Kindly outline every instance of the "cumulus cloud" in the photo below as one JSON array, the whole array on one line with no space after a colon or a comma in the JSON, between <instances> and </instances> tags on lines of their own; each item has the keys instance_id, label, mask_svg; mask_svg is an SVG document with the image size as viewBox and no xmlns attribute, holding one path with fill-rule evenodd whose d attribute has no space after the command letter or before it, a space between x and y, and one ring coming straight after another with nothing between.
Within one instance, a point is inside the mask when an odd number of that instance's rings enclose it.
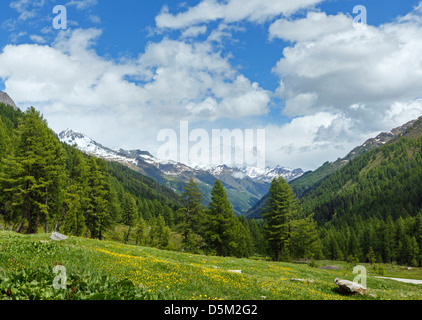
<instances>
[{"instance_id":1,"label":"cumulus cloud","mask_svg":"<svg viewBox=\"0 0 422 320\"><path fill-rule=\"evenodd\" d=\"M185 11L174 15L168 12L168 8L163 8L162 12L156 18L156 24L158 28L181 29L189 26L221 20L225 23L231 23L245 20L252 22L263 22L275 17L282 15L289 15L301 9L311 7L323 1L324 0L264 0L229 0L225 1L209 0L203 0L198 5L189 8Z\"/></svg>"},{"instance_id":2,"label":"cumulus cloud","mask_svg":"<svg viewBox=\"0 0 422 320\"><path fill-rule=\"evenodd\" d=\"M284 49L282 58L274 68L274 72L280 76L280 85L278 90L279 96L287 101L283 113L290 117L309 115L325 111L333 113L340 113L359 122L363 130L376 130L392 123L389 111L397 105L406 105L410 102L421 97L422 77L422 24L420 9L415 9L412 13L395 21L376 27L369 25L364 28L354 28L352 18L341 14L329 16L324 13L310 13L304 18L293 21L281 20L274 23L270 29L270 37L277 37L294 42L293 45ZM405 119L410 121L409 117L396 117L397 121ZM412 106L422 112L419 108L420 104L416 103ZM405 112L406 108L400 109Z\"/></svg>"},{"instance_id":3,"label":"cumulus cloud","mask_svg":"<svg viewBox=\"0 0 422 320\"><path fill-rule=\"evenodd\" d=\"M281 163L285 166L307 170L313 170L327 161L334 161L338 158L346 155L348 152L374 134L374 132L362 132L355 124L354 120L343 115L326 112L318 112L314 114L295 118L288 123L283 125L270 125L266 126L266 146L267 158L272 165L276 165Z\"/></svg>"},{"instance_id":4,"label":"cumulus cloud","mask_svg":"<svg viewBox=\"0 0 422 320\"><path fill-rule=\"evenodd\" d=\"M57 130L67 129L66 119L76 119L80 130L94 136L100 135L116 146L121 146L122 141L130 142L132 147L139 147L139 135L153 139L153 131L177 125L180 120L196 121L259 115L268 113L269 93L234 69L228 60L207 43L186 43L182 41L164 39L160 42L149 44L137 59L119 61L109 60L96 54L93 46L101 35L101 29L78 29L61 32L52 46L35 44L7 45L0 55L0 78L4 81L7 91L21 107L31 105L38 107L47 114L53 128ZM116 128L111 133L105 128ZM149 133L143 131L148 127Z\"/></svg>"},{"instance_id":5,"label":"cumulus cloud","mask_svg":"<svg viewBox=\"0 0 422 320\"><path fill-rule=\"evenodd\" d=\"M293 42L314 40L319 38L328 34L333 34L344 31L350 30L353 26L353 21L347 16L341 13L335 16L327 14L323 12L316 12L312 11L307 13L306 18L293 20L294 19L280 19L272 23L269 29L269 39L279 38Z\"/></svg>"}]
</instances>

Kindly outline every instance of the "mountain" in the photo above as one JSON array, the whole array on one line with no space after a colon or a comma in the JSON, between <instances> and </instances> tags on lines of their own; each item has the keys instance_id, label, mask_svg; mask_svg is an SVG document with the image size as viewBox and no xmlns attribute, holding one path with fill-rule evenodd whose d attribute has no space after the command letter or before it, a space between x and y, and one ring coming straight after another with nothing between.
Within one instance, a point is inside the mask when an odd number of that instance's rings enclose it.
<instances>
[{"instance_id":1,"label":"mountain","mask_svg":"<svg viewBox=\"0 0 422 320\"><path fill-rule=\"evenodd\" d=\"M338 224L349 224L356 219L362 219L377 218L385 221L389 216L395 220L402 217L414 216L422 210L422 196L419 191L422 184L422 116L418 119L407 124L393 133L394 137L389 136L389 141L381 146L372 149L352 159L349 163L338 170L301 198L305 213L315 212L315 220L321 222L334 221Z\"/></svg>"},{"instance_id":2,"label":"mountain","mask_svg":"<svg viewBox=\"0 0 422 320\"><path fill-rule=\"evenodd\" d=\"M15 111L19 109L18 108L15 103L10 97L7 93L0 91L0 103L2 103L11 106Z\"/></svg>"},{"instance_id":3,"label":"mountain","mask_svg":"<svg viewBox=\"0 0 422 320\"><path fill-rule=\"evenodd\" d=\"M239 214L243 214L268 192L271 180L275 177L281 175L289 181L298 177L304 173L301 169L291 169L280 167L263 169L254 167L234 168L223 165L214 167L191 167L179 162L157 159L147 151L135 150L111 149L100 144L81 133L69 129L62 132L58 135L61 141L70 145L76 145L79 149L88 154L110 161L118 162L127 166L132 169L156 180L161 184L171 188L179 193L183 191L184 185L192 178L195 180L204 196L204 205L210 201L210 194L214 184L217 179L222 180L235 211Z\"/></svg>"},{"instance_id":4,"label":"mountain","mask_svg":"<svg viewBox=\"0 0 422 320\"><path fill-rule=\"evenodd\" d=\"M374 138L369 139L362 144L362 145L355 148L344 157L339 159L334 162L327 162L314 171L310 171L303 174L299 177L290 181L290 184L298 198L302 198L322 184L327 178L345 166L354 159L370 151L383 146L401 137L410 135L411 134L417 134L417 129L415 129L415 124L420 122L422 117L408 122L403 125L393 129L389 132L382 132ZM262 210L269 195L267 194L250 209L246 212L245 216L248 218L260 218Z\"/></svg>"}]
</instances>

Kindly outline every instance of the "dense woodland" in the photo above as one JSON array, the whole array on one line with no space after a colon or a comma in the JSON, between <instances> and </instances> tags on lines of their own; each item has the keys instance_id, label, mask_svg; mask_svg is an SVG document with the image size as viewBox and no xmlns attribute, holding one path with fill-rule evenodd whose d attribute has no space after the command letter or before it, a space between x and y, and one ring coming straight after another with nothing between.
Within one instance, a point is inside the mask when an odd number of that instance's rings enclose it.
<instances>
[{"instance_id":1,"label":"dense woodland","mask_svg":"<svg viewBox=\"0 0 422 320\"><path fill-rule=\"evenodd\" d=\"M247 257L255 255L265 256L271 252L268 243L268 229L266 221L246 220L244 216L236 217L223 185L218 179L211 193L211 200L208 207L203 206L203 197L196 183L192 180L186 185L182 194L178 195L170 189L162 186L152 179L146 177L120 164L106 161L85 155L74 147L61 143L40 113L32 107L24 113L0 104L0 155L1 159L0 172L0 211L4 226L17 232L30 233L58 231L65 234L96 239L109 239L129 242L131 238L136 244L160 248L226 256ZM290 241L293 256L303 254L301 238L292 234Z\"/></svg>"},{"instance_id":2,"label":"dense woodland","mask_svg":"<svg viewBox=\"0 0 422 320\"><path fill-rule=\"evenodd\" d=\"M356 259L362 261L395 262L408 265L421 265L422 251L422 143L421 119L401 137L383 146L367 152L352 160L345 166L319 183L319 185L308 192L303 196L302 201L305 214L314 213L320 227L325 256L332 259Z\"/></svg>"},{"instance_id":3,"label":"dense woodland","mask_svg":"<svg viewBox=\"0 0 422 320\"><path fill-rule=\"evenodd\" d=\"M409 265L421 265L422 254L422 139L415 128L399 139L357 157L341 168L312 180L312 185L296 184L301 187L298 193L282 178L273 180L261 219L247 219L243 216L236 217L224 186L218 179L215 183L208 206L203 205L203 195L194 180L189 181L180 195L156 182L120 164L106 161L86 155L74 147L61 143L40 113L32 107L23 113L0 103L0 213L2 227L23 233L51 232L56 231L69 235L98 239L114 240L158 248L224 256L247 257L258 256L287 261L300 258L377 262L396 262Z\"/></svg>"}]
</instances>

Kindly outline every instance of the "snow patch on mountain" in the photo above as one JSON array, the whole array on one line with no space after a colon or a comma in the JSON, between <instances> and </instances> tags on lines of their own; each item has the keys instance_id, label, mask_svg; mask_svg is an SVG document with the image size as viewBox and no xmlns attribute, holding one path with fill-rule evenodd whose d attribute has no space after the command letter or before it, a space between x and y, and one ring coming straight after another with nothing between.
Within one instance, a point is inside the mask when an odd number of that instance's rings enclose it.
<instances>
[{"instance_id":1,"label":"snow patch on mountain","mask_svg":"<svg viewBox=\"0 0 422 320\"><path fill-rule=\"evenodd\" d=\"M292 169L279 166L275 168L266 167L262 168L250 166L246 166L242 168L230 167L225 165L213 166L206 166L202 165L190 166L174 161L157 159L147 151L135 150L128 151L121 149L112 149L105 147L83 134L69 129L58 134L61 141L70 145L76 145L78 149L88 154L110 161L114 161L127 164L139 165L141 161L153 166L160 170L165 174L171 176L176 176L188 172L195 173L206 172L217 178L221 177L225 175L230 175L234 178L239 179L244 179L248 178L269 183L275 178L282 176L287 181L291 181L301 176L304 172L300 169Z\"/></svg>"}]
</instances>

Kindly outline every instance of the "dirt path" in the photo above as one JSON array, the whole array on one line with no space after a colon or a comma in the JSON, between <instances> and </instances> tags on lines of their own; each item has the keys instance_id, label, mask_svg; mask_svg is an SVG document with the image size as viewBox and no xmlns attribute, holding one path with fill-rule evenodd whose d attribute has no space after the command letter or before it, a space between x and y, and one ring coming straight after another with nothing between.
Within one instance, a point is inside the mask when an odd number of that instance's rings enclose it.
<instances>
[{"instance_id":1,"label":"dirt path","mask_svg":"<svg viewBox=\"0 0 422 320\"><path fill-rule=\"evenodd\" d=\"M388 279L397 281L406 283L417 284L422 284L422 280L407 279L397 278L380 277L379 278L378 276L374 278L387 279Z\"/></svg>"}]
</instances>

